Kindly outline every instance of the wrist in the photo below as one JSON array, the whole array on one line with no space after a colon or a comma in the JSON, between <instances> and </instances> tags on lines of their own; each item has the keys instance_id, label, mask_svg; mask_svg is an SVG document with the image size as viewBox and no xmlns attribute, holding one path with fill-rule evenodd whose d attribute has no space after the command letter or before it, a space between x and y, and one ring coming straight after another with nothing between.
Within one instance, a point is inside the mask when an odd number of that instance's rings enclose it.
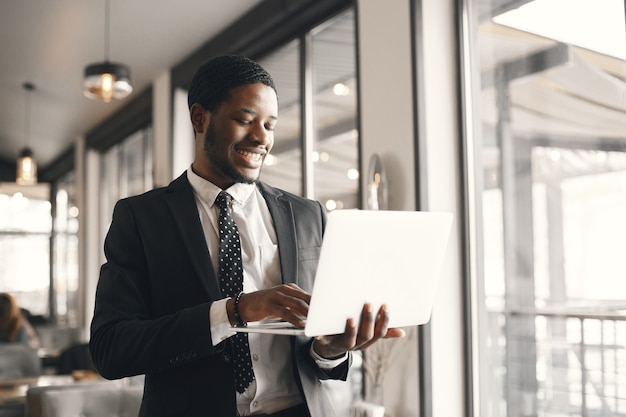
<instances>
[{"instance_id":1,"label":"wrist","mask_svg":"<svg viewBox=\"0 0 626 417\"><path fill-rule=\"evenodd\" d=\"M229 297L226 302L226 307L227 317L229 322L231 326L235 326L236 324L236 320L234 314L234 299Z\"/></svg>"},{"instance_id":2,"label":"wrist","mask_svg":"<svg viewBox=\"0 0 626 417\"><path fill-rule=\"evenodd\" d=\"M241 292L240 292L236 295L235 296L233 300L233 318L236 326L241 327L245 327L247 326L247 322L242 319L239 309L239 304L241 299L244 294L242 290Z\"/></svg>"},{"instance_id":3,"label":"wrist","mask_svg":"<svg viewBox=\"0 0 626 417\"><path fill-rule=\"evenodd\" d=\"M314 339L312 344L312 348L315 353L324 359L329 360L334 360L339 359L345 356L346 351L339 351L336 349L329 348L328 346L321 343L316 339Z\"/></svg>"}]
</instances>

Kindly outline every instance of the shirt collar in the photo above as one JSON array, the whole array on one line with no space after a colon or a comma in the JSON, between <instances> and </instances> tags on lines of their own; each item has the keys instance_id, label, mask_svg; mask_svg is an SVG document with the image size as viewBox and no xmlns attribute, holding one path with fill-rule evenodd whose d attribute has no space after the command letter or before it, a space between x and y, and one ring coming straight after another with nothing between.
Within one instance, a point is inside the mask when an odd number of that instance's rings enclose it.
<instances>
[{"instance_id":1,"label":"shirt collar","mask_svg":"<svg viewBox=\"0 0 626 417\"><path fill-rule=\"evenodd\" d=\"M212 207L218 194L223 190L212 183L197 175L190 166L187 171L187 176L192 188L196 195ZM232 196L235 204L243 205L253 193L256 186L255 184L235 183L232 186L225 190Z\"/></svg>"}]
</instances>

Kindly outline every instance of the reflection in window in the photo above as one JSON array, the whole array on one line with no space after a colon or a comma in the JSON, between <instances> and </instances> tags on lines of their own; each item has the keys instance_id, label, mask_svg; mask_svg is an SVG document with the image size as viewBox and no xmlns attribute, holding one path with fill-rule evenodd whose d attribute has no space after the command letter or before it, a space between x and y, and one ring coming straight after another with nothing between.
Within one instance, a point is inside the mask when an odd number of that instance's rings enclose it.
<instances>
[{"instance_id":1,"label":"reflection in window","mask_svg":"<svg viewBox=\"0 0 626 417\"><path fill-rule=\"evenodd\" d=\"M298 195L302 195L302 178L301 113L300 82L299 75L299 40L294 40L285 46L273 52L258 62L269 72L274 80L277 89L279 108L279 117L277 125L274 131L274 145L272 151L266 158L262 173L261 180L273 186Z\"/></svg>"},{"instance_id":2,"label":"reflection in window","mask_svg":"<svg viewBox=\"0 0 626 417\"><path fill-rule=\"evenodd\" d=\"M356 66L355 59L356 51L354 27L354 12L350 10L315 30L312 37L312 59L314 94L314 145L311 159L314 165L314 197L325 205L328 210L359 207L359 196L358 135L356 127Z\"/></svg>"},{"instance_id":3,"label":"reflection in window","mask_svg":"<svg viewBox=\"0 0 626 417\"><path fill-rule=\"evenodd\" d=\"M76 198L75 172L70 172L59 179L56 183L53 252L53 272L55 310L58 324L74 327L78 325L79 319L79 302L78 298L79 276L79 252L78 248L79 214Z\"/></svg>"},{"instance_id":4,"label":"reflection in window","mask_svg":"<svg viewBox=\"0 0 626 417\"><path fill-rule=\"evenodd\" d=\"M140 194L151 189L153 185L152 128L148 127L131 135L123 141L107 150L101 157L100 210L100 226L102 241L109 227L115 203L122 198Z\"/></svg>"},{"instance_id":5,"label":"reflection in window","mask_svg":"<svg viewBox=\"0 0 626 417\"><path fill-rule=\"evenodd\" d=\"M45 184L39 184L35 186L20 186L10 183L1 183L0 188L0 288L2 292L8 292L14 295L20 307L27 309L32 315L49 316L50 261L51 205L49 199L49 186Z\"/></svg>"},{"instance_id":6,"label":"reflection in window","mask_svg":"<svg viewBox=\"0 0 626 417\"><path fill-rule=\"evenodd\" d=\"M475 326L479 330L475 344L478 348L474 369L479 380L476 415L488 417L517 416L626 415L626 287L623 283L626 269L621 253L626 245L626 109L624 3L619 0L540 0L520 2L467 0L464 4L477 13L470 18L472 61L471 73L475 86L472 112L476 128L469 139L469 155L478 172L467 173L476 195L470 214L478 238L469 244L475 246L477 276L473 276L476 309Z\"/></svg>"},{"instance_id":7,"label":"reflection in window","mask_svg":"<svg viewBox=\"0 0 626 417\"><path fill-rule=\"evenodd\" d=\"M259 61L275 79L279 101L279 122L276 128L274 149L266 160L261 179L277 187L299 195L305 195L303 171L309 172L312 177L312 189L307 189L306 195L322 202L328 210L359 207L358 133L356 127L356 78L354 13L351 9L311 30L311 36L305 36L286 45ZM311 83L308 90L312 93L311 108L304 108L302 103L308 103L308 99L301 94L307 82ZM303 143L310 139L313 146L304 160L307 166L303 166ZM300 73L311 73L311 80L301 78ZM311 111L311 119L302 116L302 111ZM308 119L311 126L302 127L302 119ZM303 49L310 52L302 56Z\"/></svg>"},{"instance_id":8,"label":"reflection in window","mask_svg":"<svg viewBox=\"0 0 626 417\"><path fill-rule=\"evenodd\" d=\"M192 163L194 158L195 136L193 128L190 121L189 110L187 99L188 91L181 88L176 88L174 92L173 105L172 164L172 178L176 178L188 169Z\"/></svg>"}]
</instances>

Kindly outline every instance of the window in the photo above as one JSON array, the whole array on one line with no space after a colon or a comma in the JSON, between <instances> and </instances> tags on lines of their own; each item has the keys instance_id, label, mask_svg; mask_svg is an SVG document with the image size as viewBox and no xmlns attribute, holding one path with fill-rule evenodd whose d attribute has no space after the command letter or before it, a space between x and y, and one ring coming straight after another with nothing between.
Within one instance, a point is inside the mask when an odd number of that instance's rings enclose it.
<instances>
[{"instance_id":1,"label":"window","mask_svg":"<svg viewBox=\"0 0 626 417\"><path fill-rule=\"evenodd\" d=\"M476 413L480 417L517 416L626 415L626 267L621 253L626 244L626 112L626 47L624 2L620 0L577 0L493 1L467 0L465 52L466 108L466 126L474 126L466 138L468 165L476 170L468 173L469 213L472 241L472 290L473 333Z\"/></svg>"},{"instance_id":2,"label":"window","mask_svg":"<svg viewBox=\"0 0 626 417\"><path fill-rule=\"evenodd\" d=\"M20 186L10 183L1 183L0 188L0 287L2 292L9 292L15 297L19 306L27 310L34 315L49 318L50 258L50 240L52 227L51 216L51 205L49 199L49 187L46 183L33 186Z\"/></svg>"},{"instance_id":3,"label":"window","mask_svg":"<svg viewBox=\"0 0 626 417\"><path fill-rule=\"evenodd\" d=\"M299 52L300 40L295 40L258 61L271 75L274 80L277 90L279 105L279 119L274 132L275 136L274 147L266 159L261 176L261 180L276 187L301 196L303 192L302 175L301 118L301 101L299 71Z\"/></svg>"},{"instance_id":4,"label":"window","mask_svg":"<svg viewBox=\"0 0 626 417\"><path fill-rule=\"evenodd\" d=\"M74 172L70 172L59 179L56 183L53 243L53 270L52 268L54 303L53 310L59 325L70 328L78 326L79 320L79 298L78 294L79 288L79 239L78 235L79 229L79 212L77 207L75 177Z\"/></svg>"},{"instance_id":5,"label":"window","mask_svg":"<svg viewBox=\"0 0 626 417\"><path fill-rule=\"evenodd\" d=\"M38 325L52 323L64 326L75 326L77 322L78 258L78 211L75 202L73 173L66 175L55 183L55 209L53 218L49 184L40 184L33 186L19 186L7 183L0 185L0 278L0 289L14 295L20 307L28 311L30 321Z\"/></svg>"},{"instance_id":6,"label":"window","mask_svg":"<svg viewBox=\"0 0 626 417\"><path fill-rule=\"evenodd\" d=\"M314 142L311 157L313 163L314 191L315 198L324 203L328 210L359 207L359 182L358 139L356 116L357 91L356 78L356 52L354 22L354 13L350 10L314 30L311 38L312 60L312 74L314 90L313 112Z\"/></svg>"},{"instance_id":7,"label":"window","mask_svg":"<svg viewBox=\"0 0 626 417\"><path fill-rule=\"evenodd\" d=\"M153 187L152 128L148 127L133 134L102 154L100 193L100 212L104 214L100 218L100 226L102 242L109 227L115 203L122 198L143 193Z\"/></svg>"},{"instance_id":8,"label":"window","mask_svg":"<svg viewBox=\"0 0 626 417\"><path fill-rule=\"evenodd\" d=\"M359 195L358 134L356 128L356 58L354 11L350 9L312 29L309 33L266 56L260 62L274 78L279 95L279 123L276 127L274 148L264 167L261 179L279 188L323 202L328 210L359 207Z\"/></svg>"}]
</instances>

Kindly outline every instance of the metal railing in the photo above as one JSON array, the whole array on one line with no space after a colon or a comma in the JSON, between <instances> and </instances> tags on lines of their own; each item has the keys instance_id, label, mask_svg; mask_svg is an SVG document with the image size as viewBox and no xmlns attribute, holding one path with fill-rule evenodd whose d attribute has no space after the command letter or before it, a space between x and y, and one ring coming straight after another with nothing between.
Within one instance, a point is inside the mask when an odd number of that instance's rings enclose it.
<instances>
[{"instance_id":1,"label":"metal railing","mask_svg":"<svg viewBox=\"0 0 626 417\"><path fill-rule=\"evenodd\" d=\"M596 309L589 308L567 309L548 308L538 309L518 309L496 313L506 318L517 317L525 317L534 321L534 334L523 335L525 340L507 341L507 343L534 343L536 355L535 374L537 388L534 415L538 417L569 417L573 416L590 417L626 417L626 308L601 306ZM504 362L507 369L521 365L507 362L513 360L505 355ZM534 364L528 363L523 365L530 368ZM516 388L508 387L509 393ZM519 386L525 386L524 381Z\"/></svg>"}]
</instances>

